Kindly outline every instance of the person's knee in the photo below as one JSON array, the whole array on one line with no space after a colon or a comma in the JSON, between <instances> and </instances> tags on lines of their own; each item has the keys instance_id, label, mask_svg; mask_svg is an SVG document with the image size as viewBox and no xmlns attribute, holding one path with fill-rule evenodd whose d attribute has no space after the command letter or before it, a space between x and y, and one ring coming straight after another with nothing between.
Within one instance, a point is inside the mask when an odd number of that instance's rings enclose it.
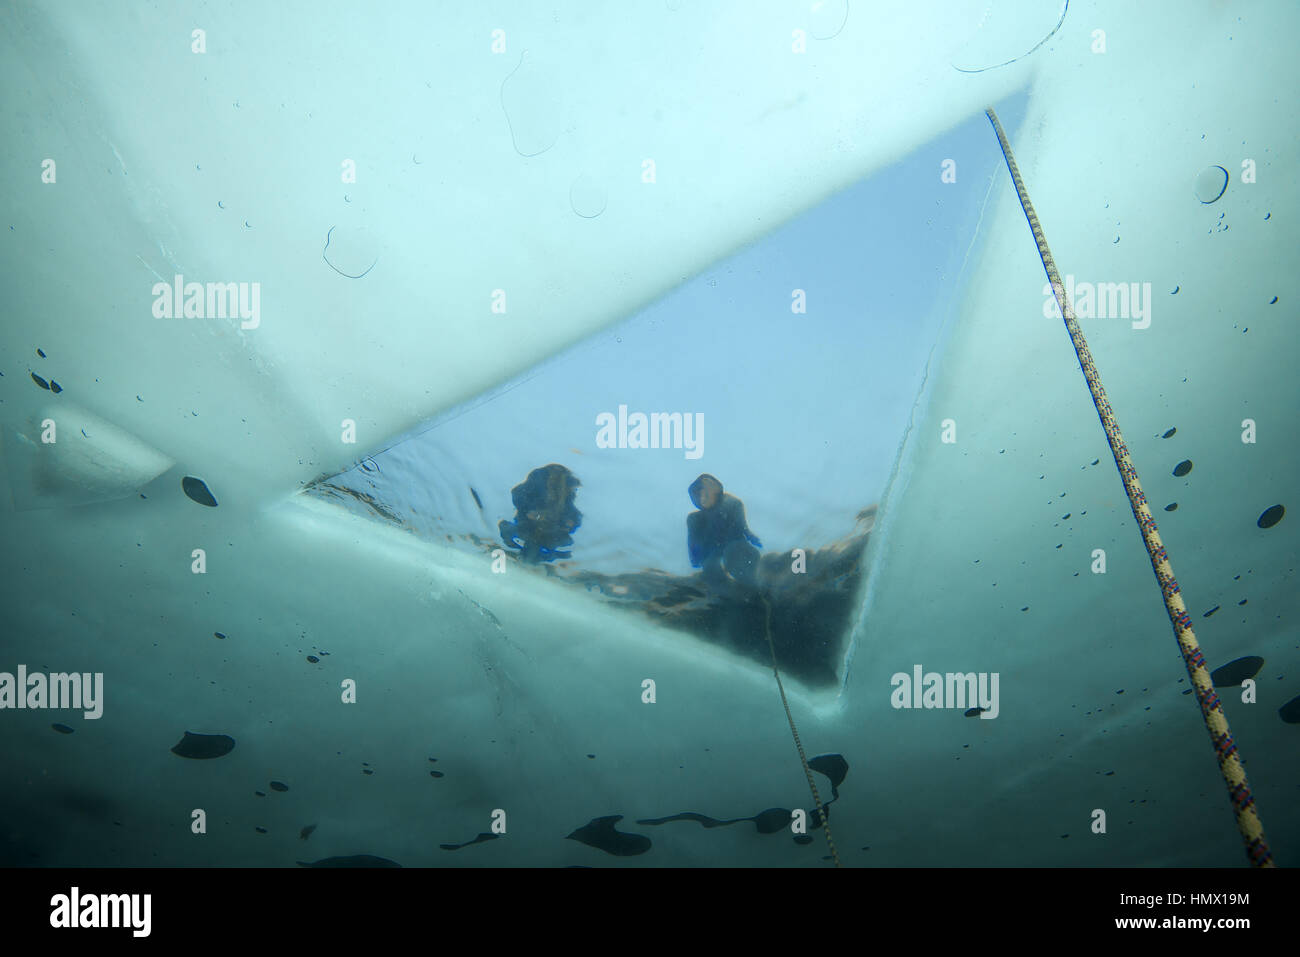
<instances>
[{"instance_id":1,"label":"person's knee","mask_svg":"<svg viewBox=\"0 0 1300 957\"><path fill-rule=\"evenodd\" d=\"M731 543L727 548L725 554L725 565L727 573L735 580L748 584L754 584L757 578L758 562L760 554L758 550L747 542L742 540Z\"/></svg>"},{"instance_id":2,"label":"person's knee","mask_svg":"<svg viewBox=\"0 0 1300 957\"><path fill-rule=\"evenodd\" d=\"M701 567L702 576L706 583L715 585L725 582L727 578L727 574L724 564L722 555L716 553L706 559Z\"/></svg>"}]
</instances>

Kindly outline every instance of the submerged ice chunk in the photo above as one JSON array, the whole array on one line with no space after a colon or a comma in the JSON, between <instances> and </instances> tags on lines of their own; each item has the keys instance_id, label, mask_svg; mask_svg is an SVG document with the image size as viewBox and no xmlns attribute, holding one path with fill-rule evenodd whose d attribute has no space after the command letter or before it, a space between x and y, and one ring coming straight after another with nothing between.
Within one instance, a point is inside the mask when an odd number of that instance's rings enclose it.
<instances>
[{"instance_id":1,"label":"submerged ice chunk","mask_svg":"<svg viewBox=\"0 0 1300 957\"><path fill-rule=\"evenodd\" d=\"M198 504L210 507L217 507L218 504L206 485L202 480L191 476L185 476L182 480L182 487L186 495Z\"/></svg>"},{"instance_id":2,"label":"submerged ice chunk","mask_svg":"<svg viewBox=\"0 0 1300 957\"><path fill-rule=\"evenodd\" d=\"M231 752L235 746L235 740L231 736L223 734L200 734L186 731L181 741L171 748L171 751L181 757L195 759L211 759L221 757Z\"/></svg>"}]
</instances>

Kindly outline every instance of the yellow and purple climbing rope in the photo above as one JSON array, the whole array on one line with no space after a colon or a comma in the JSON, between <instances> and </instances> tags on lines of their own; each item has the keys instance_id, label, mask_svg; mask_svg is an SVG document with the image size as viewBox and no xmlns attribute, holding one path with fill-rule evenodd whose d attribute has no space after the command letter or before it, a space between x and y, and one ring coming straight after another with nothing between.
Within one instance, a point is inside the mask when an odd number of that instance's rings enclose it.
<instances>
[{"instance_id":1,"label":"yellow and purple climbing rope","mask_svg":"<svg viewBox=\"0 0 1300 957\"><path fill-rule=\"evenodd\" d=\"M1121 434L1088 347L1075 316L1002 127L992 108L985 111L993 126L1042 261L1096 407L1157 578L1174 631L1225 781L1250 864L1256 867L1273 867L1274 863L1237 748L1206 665L1155 522L1139 482L1137 471Z\"/></svg>"}]
</instances>

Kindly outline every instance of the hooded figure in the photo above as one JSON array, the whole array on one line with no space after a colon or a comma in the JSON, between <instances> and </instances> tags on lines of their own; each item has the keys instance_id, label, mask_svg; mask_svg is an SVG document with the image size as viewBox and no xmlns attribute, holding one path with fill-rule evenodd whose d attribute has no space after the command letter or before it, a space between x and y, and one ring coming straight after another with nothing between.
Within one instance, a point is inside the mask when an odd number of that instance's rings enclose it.
<instances>
[{"instance_id":1,"label":"hooded figure","mask_svg":"<svg viewBox=\"0 0 1300 957\"><path fill-rule=\"evenodd\" d=\"M498 525L502 540L508 547L520 550L522 560L533 563L571 558L571 552L558 550L573 545L572 533L581 525L582 516L574 502L576 490L582 484L566 466L553 463L531 471L525 481L512 489L512 500L517 512L513 521L502 520Z\"/></svg>"},{"instance_id":2,"label":"hooded figure","mask_svg":"<svg viewBox=\"0 0 1300 957\"><path fill-rule=\"evenodd\" d=\"M698 510L687 516L688 552L692 567L702 568L705 580L711 584L719 584L729 579L749 585L756 585L756 575L761 543L748 528L743 503L735 496L724 492L721 482L710 474L702 474L689 486L689 495Z\"/></svg>"}]
</instances>

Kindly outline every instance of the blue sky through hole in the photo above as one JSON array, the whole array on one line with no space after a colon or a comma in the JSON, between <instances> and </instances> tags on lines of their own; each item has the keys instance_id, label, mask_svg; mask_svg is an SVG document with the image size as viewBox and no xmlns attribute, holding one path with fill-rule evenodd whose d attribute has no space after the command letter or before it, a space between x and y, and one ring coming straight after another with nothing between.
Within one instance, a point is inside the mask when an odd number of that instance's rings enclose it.
<instances>
[{"instance_id":1,"label":"blue sky through hole","mask_svg":"<svg viewBox=\"0 0 1300 957\"><path fill-rule=\"evenodd\" d=\"M883 497L930 358L975 258L971 245L1000 155L985 117L979 113L898 163L840 193L686 282L641 312L405 439L334 482L371 494L423 537L463 539L470 534L498 543L497 522L514 516L509 491L533 469L554 461L567 466L583 481L576 502L584 517L571 553L582 568L609 573L655 568L680 575L691 572L684 545L689 483L702 471L714 474L746 504L750 526L768 550L821 547L852 532L857 513ZM603 411L617 416L621 404L629 412L703 414L702 456L688 459L686 449L597 448L597 418ZM1014 137L1026 103L1021 96L998 109ZM957 183L941 182L941 164L948 158L957 162ZM806 291L807 313L790 311L794 289Z\"/></svg>"}]
</instances>

